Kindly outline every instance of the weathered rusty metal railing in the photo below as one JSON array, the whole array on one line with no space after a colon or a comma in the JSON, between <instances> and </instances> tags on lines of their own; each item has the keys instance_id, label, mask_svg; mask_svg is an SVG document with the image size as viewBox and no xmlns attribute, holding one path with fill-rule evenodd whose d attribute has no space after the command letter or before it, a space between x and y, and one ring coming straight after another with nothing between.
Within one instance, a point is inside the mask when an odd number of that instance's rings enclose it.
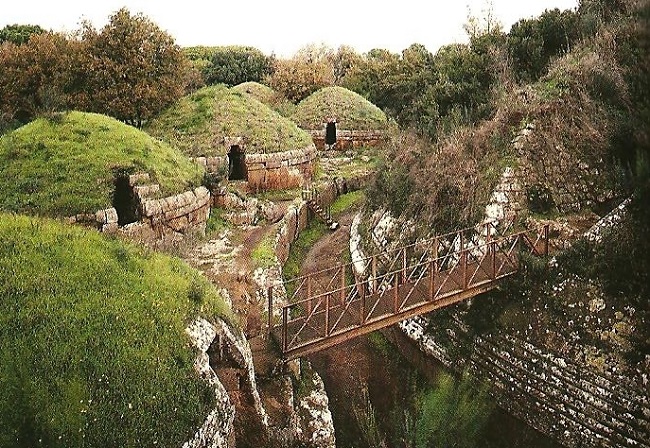
<instances>
[{"instance_id":1,"label":"weathered rusty metal railing","mask_svg":"<svg viewBox=\"0 0 650 448\"><path fill-rule=\"evenodd\" d=\"M352 263L336 266L287 281L284 285L288 294L287 305L282 307L280 324L274 328L274 334L280 342L283 354L287 358L299 357L392 324L409 317L425 313L472 297L495 287L500 279L515 273L519 267L519 253L524 252L540 255L548 255L548 226L533 236L527 232L519 232L504 236L497 235L489 224L481 231L470 234L465 229L368 257L362 261L367 278L359 278ZM269 296L276 294L271 290Z\"/></svg>"}]
</instances>

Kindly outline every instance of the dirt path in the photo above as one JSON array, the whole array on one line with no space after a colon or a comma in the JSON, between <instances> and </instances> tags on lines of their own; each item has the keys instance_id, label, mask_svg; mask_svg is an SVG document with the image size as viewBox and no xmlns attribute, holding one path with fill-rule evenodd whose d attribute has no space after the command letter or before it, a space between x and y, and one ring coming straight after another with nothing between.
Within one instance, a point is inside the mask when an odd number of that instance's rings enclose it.
<instances>
[{"instance_id":1,"label":"dirt path","mask_svg":"<svg viewBox=\"0 0 650 448\"><path fill-rule=\"evenodd\" d=\"M276 231L278 224L255 226L229 229L204 241L189 249L184 257L189 263L204 272L207 278L214 284L227 290L229 296L232 301L232 310L240 319L244 332L249 339L258 335L262 328L261 310L254 300L255 294L255 287L252 281L252 274L255 267L252 258L252 252L266 236Z\"/></svg>"}]
</instances>

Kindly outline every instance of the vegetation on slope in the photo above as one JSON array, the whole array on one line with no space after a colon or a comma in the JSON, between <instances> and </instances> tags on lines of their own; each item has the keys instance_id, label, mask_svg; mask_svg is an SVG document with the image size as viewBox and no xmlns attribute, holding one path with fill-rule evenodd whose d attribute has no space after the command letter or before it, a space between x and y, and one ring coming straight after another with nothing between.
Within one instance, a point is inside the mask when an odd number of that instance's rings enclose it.
<instances>
[{"instance_id":1,"label":"vegetation on slope","mask_svg":"<svg viewBox=\"0 0 650 448\"><path fill-rule=\"evenodd\" d=\"M257 82L249 81L234 86L235 90L249 94L259 101L286 117L290 117L294 112L296 106L280 94L269 87L263 84Z\"/></svg>"},{"instance_id":2,"label":"vegetation on slope","mask_svg":"<svg viewBox=\"0 0 650 448\"><path fill-rule=\"evenodd\" d=\"M80 446L91 447L179 446L194 434L213 405L215 394L193 370L194 355L184 328L198 314L210 319L216 316L230 316L230 312L213 287L198 273L181 261L103 237L99 233L38 218L0 214L0 391L0 446L30 447L37 446L60 447Z\"/></svg>"},{"instance_id":3,"label":"vegetation on slope","mask_svg":"<svg viewBox=\"0 0 650 448\"><path fill-rule=\"evenodd\" d=\"M106 116L77 112L68 113L38 119L0 138L0 210L50 216L68 216L80 213L91 213L111 206L115 176L138 172L149 173L152 181L160 184L163 193L177 193L200 184L203 171L178 151L138 130Z\"/></svg>"},{"instance_id":4,"label":"vegetation on slope","mask_svg":"<svg viewBox=\"0 0 650 448\"><path fill-rule=\"evenodd\" d=\"M373 207L386 207L395 215L432 225L422 231L440 233L474 224L482 219L484 207L505 166L520 167L531 194L540 191L551 195L550 211L593 209L602 212L614 201L630 193L629 177L634 177L634 166L639 154L647 153L647 136L644 132L648 107L643 102L647 95L647 78L638 74L647 72L647 60L643 60L643 50L641 9L621 3L623 10L611 15L610 22L600 17L600 32L587 35L568 52L545 63L546 73L532 84L521 86L514 84L513 67L504 66L499 80L495 81L490 98L491 117L472 126L457 126L445 133L436 133L437 139L431 143L413 138L405 138L395 144L369 193ZM534 126L518 150L511 141L528 125ZM497 51L501 41L486 34L483 39L492 39L493 51ZM469 100L463 105L471 109L473 102ZM580 8L578 14L589 14ZM576 20L576 27L584 21Z\"/></svg>"},{"instance_id":5,"label":"vegetation on slope","mask_svg":"<svg viewBox=\"0 0 650 448\"><path fill-rule=\"evenodd\" d=\"M301 149L311 144L311 138L307 133L299 129L295 124L247 94L219 85L204 88L182 99L146 126L148 131L192 156L209 156L224 155L225 148L221 143L224 137L244 137L247 153L265 153Z\"/></svg>"},{"instance_id":6,"label":"vegetation on slope","mask_svg":"<svg viewBox=\"0 0 650 448\"><path fill-rule=\"evenodd\" d=\"M299 103L292 118L302 129L321 129L324 123L330 118L336 118L338 128L349 130L384 130L388 124L386 115L377 107L358 94L342 87L335 86L322 88Z\"/></svg>"}]
</instances>

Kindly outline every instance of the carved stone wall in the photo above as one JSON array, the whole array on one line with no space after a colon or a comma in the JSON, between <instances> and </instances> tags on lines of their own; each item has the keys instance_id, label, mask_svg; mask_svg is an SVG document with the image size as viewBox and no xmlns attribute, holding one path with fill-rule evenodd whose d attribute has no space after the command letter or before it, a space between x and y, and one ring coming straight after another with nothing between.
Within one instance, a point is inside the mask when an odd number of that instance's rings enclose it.
<instances>
[{"instance_id":1,"label":"carved stone wall","mask_svg":"<svg viewBox=\"0 0 650 448\"><path fill-rule=\"evenodd\" d=\"M204 232L207 220L209 216L211 200L210 193L206 188L202 186L187 192L163 198L151 198L159 193L160 189L159 185L150 183L150 177L146 172L129 176L129 185L132 190L139 216L138 231L142 232L145 227L160 237L172 233L187 234ZM94 227L103 232L110 233L118 230L118 212L114 207L98 210L95 214L78 214L67 218L68 223Z\"/></svg>"},{"instance_id":2,"label":"carved stone wall","mask_svg":"<svg viewBox=\"0 0 650 448\"><path fill-rule=\"evenodd\" d=\"M314 162L317 156L315 145L311 145L302 149L262 154L245 154L245 161L248 185L252 191L296 188L301 186L312 179L314 174ZM200 165L204 166L207 173L215 173L227 171L228 159L226 155L221 157L200 157L195 159Z\"/></svg>"},{"instance_id":3,"label":"carved stone wall","mask_svg":"<svg viewBox=\"0 0 650 448\"><path fill-rule=\"evenodd\" d=\"M155 232L164 233L170 231L184 234L191 233L204 233L210 210L210 192L202 186L191 191L160 199L144 199L141 203L141 219L147 223Z\"/></svg>"}]
</instances>

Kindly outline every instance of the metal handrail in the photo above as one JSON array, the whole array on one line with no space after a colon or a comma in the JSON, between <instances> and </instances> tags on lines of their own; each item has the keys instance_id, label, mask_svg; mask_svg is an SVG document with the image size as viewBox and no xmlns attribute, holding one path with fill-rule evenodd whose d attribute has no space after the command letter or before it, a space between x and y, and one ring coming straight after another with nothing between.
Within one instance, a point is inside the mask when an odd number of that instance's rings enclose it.
<instances>
[{"instance_id":1,"label":"metal handrail","mask_svg":"<svg viewBox=\"0 0 650 448\"><path fill-rule=\"evenodd\" d=\"M548 254L548 226L533 239L525 231L477 242L473 238L463 241L461 231L446 234L461 238L458 245L454 240L445 254L434 258L428 256L430 247L409 261L407 249L423 242L418 242L390 251L402 255L392 260L402 260L401 265L395 266L394 262L380 268L382 272L377 271L377 255L363 258L366 269L372 268L373 276L363 280L356 279L351 283L346 277L347 268L353 269L353 262L328 268L288 280L284 285L299 284L291 297L296 300L306 286L307 297L282 306L282 346L284 352L316 342L371 322L412 309L425 303L443 299L498 280L517 271L520 265L514 254L527 250L534 255ZM414 305L406 306L424 279L429 279L428 295ZM314 291L312 281L314 276L332 273L324 291ZM309 327L319 336L306 341L300 341L301 334ZM347 313L353 317L351 324L343 328L337 328ZM298 322L299 328L289 338L287 325ZM372 318L381 303L388 312ZM398 300L400 287L410 288L402 298ZM310 322L317 316L324 320L324 324ZM353 307L359 306L358 322L353 313ZM438 245L441 237L429 239ZM540 251L537 246L544 242L544 249ZM456 260L452 265L449 261L451 256ZM317 285L323 288L324 284L316 280ZM332 286L338 278L339 286ZM476 281L482 273L484 279ZM391 309L390 296L391 292L393 301ZM454 282L453 286L449 289L449 282ZM295 317L295 310L299 310L299 315ZM490 266L483 266L487 260Z\"/></svg>"}]
</instances>

